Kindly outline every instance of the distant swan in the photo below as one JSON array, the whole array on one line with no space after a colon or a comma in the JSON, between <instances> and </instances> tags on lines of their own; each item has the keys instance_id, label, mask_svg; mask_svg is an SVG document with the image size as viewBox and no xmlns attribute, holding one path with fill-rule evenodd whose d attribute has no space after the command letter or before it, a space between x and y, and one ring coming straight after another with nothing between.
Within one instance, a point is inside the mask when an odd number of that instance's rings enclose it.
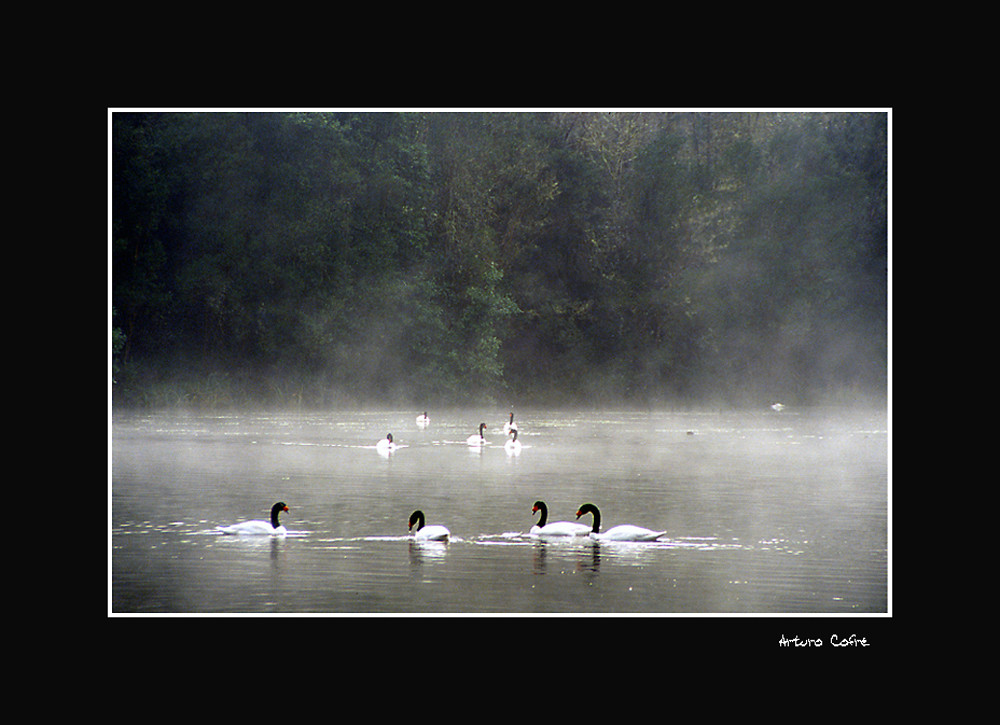
<instances>
[{"instance_id":1,"label":"distant swan","mask_svg":"<svg viewBox=\"0 0 1000 725\"><path fill-rule=\"evenodd\" d=\"M394 442L392 434L390 432L386 438L379 440L376 445L376 449L381 453L388 453L397 449L399 447Z\"/></svg>"},{"instance_id":2,"label":"distant swan","mask_svg":"<svg viewBox=\"0 0 1000 725\"><path fill-rule=\"evenodd\" d=\"M774 411L778 411L779 412L785 408L786 407L782 404L783 403L777 402L770 406Z\"/></svg>"},{"instance_id":3,"label":"distant swan","mask_svg":"<svg viewBox=\"0 0 1000 725\"><path fill-rule=\"evenodd\" d=\"M413 535L415 540L442 541L447 541L450 536L450 532L446 527L439 525L433 525L425 526L425 517L423 512L418 509L413 512L409 519L409 528L412 530L415 523L417 528Z\"/></svg>"},{"instance_id":4,"label":"distant swan","mask_svg":"<svg viewBox=\"0 0 1000 725\"><path fill-rule=\"evenodd\" d=\"M521 450L522 446L521 442L517 440L518 433L516 427L511 431L513 438L507 441L504 446L506 452L514 454L519 454Z\"/></svg>"},{"instance_id":5,"label":"distant swan","mask_svg":"<svg viewBox=\"0 0 1000 725\"><path fill-rule=\"evenodd\" d=\"M429 423L429 417L425 411L422 415L416 417L416 423L418 427L426 427Z\"/></svg>"},{"instance_id":6,"label":"distant swan","mask_svg":"<svg viewBox=\"0 0 1000 725\"><path fill-rule=\"evenodd\" d=\"M279 513L289 511L288 506L283 502L278 502L272 506L270 522L259 520L252 520L228 526L221 526L217 527L223 534L246 535L283 535L287 533L286 528L279 523Z\"/></svg>"},{"instance_id":7,"label":"distant swan","mask_svg":"<svg viewBox=\"0 0 1000 725\"><path fill-rule=\"evenodd\" d=\"M486 427L486 423L481 423L479 427L479 431L478 435L472 435L468 437L467 442L468 446L481 446L486 445L486 441L483 435L483 431Z\"/></svg>"},{"instance_id":8,"label":"distant swan","mask_svg":"<svg viewBox=\"0 0 1000 725\"><path fill-rule=\"evenodd\" d=\"M504 434L509 434L513 431L517 431L517 425L514 421L514 414L515 413L511 412L509 422L506 422L503 427Z\"/></svg>"},{"instance_id":9,"label":"distant swan","mask_svg":"<svg viewBox=\"0 0 1000 725\"><path fill-rule=\"evenodd\" d=\"M582 505L576 514L577 518L587 513L593 513L593 528L590 534L591 538L610 541L653 541L667 532L657 532L645 528L627 524L615 526L604 533L600 533L600 513L597 507L589 502Z\"/></svg>"},{"instance_id":10,"label":"distant swan","mask_svg":"<svg viewBox=\"0 0 1000 725\"><path fill-rule=\"evenodd\" d=\"M541 515L537 524L532 526L528 533L541 536L587 536L591 531L590 527L580 523L562 521L547 523L547 505L541 500L535 502L532 509L532 514L541 510Z\"/></svg>"}]
</instances>

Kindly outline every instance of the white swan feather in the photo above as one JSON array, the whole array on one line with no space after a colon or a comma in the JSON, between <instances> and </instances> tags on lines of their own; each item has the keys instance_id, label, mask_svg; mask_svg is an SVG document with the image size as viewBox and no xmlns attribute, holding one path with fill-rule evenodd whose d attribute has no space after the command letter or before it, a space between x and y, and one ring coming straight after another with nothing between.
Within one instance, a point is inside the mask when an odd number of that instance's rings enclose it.
<instances>
[{"instance_id":1,"label":"white swan feather","mask_svg":"<svg viewBox=\"0 0 1000 725\"><path fill-rule=\"evenodd\" d=\"M600 529L601 515L597 507L589 502L581 506L577 512L577 518L587 513L592 513L594 517L594 523L589 535L592 539L608 541L653 541L664 535L666 531L656 531L646 528L629 524L624 524L613 527L602 533Z\"/></svg>"},{"instance_id":2,"label":"white swan feather","mask_svg":"<svg viewBox=\"0 0 1000 725\"><path fill-rule=\"evenodd\" d=\"M283 535L287 533L286 528L278 520L279 513L289 511L288 506L283 502L277 502L272 506L270 522L261 520L251 520L228 526L218 526L217 528L221 533L229 535Z\"/></svg>"},{"instance_id":3,"label":"white swan feather","mask_svg":"<svg viewBox=\"0 0 1000 725\"><path fill-rule=\"evenodd\" d=\"M412 531L414 524L418 528L413 534L414 539L420 541L448 541L450 537L450 532L446 527L439 525L425 525L425 517L423 512L418 509L411 514L409 521L409 527Z\"/></svg>"},{"instance_id":4,"label":"white swan feather","mask_svg":"<svg viewBox=\"0 0 1000 725\"><path fill-rule=\"evenodd\" d=\"M532 509L532 513L542 511L538 524L533 525L529 531L530 534L545 537L587 536L591 531L591 527L580 523L565 521L547 522L547 505L542 501L536 501Z\"/></svg>"},{"instance_id":5,"label":"white swan feather","mask_svg":"<svg viewBox=\"0 0 1000 725\"><path fill-rule=\"evenodd\" d=\"M467 439L467 445L477 447L487 445L487 442L483 435L483 432L486 427L485 423L480 423L478 434L471 435Z\"/></svg>"}]
</instances>

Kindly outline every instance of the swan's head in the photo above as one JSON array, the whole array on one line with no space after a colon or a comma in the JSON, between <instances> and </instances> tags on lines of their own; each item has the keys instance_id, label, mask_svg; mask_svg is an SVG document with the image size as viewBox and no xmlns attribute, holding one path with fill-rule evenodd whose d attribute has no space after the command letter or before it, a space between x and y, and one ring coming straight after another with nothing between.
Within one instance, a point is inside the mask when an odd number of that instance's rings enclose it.
<instances>
[{"instance_id":1,"label":"swan's head","mask_svg":"<svg viewBox=\"0 0 1000 725\"><path fill-rule=\"evenodd\" d=\"M272 506L271 513L271 521L272 527L276 529L280 526L278 517L280 512L286 512L289 510L287 504L279 501Z\"/></svg>"},{"instance_id":2,"label":"swan's head","mask_svg":"<svg viewBox=\"0 0 1000 725\"><path fill-rule=\"evenodd\" d=\"M481 423L479 427L480 436L481 434L482 436L482 431L487 427L485 423Z\"/></svg>"},{"instance_id":3,"label":"swan's head","mask_svg":"<svg viewBox=\"0 0 1000 725\"><path fill-rule=\"evenodd\" d=\"M596 534L600 531L600 524L601 520L600 513L597 507L590 503L584 503L578 510L576 514L577 519L587 513L593 514L593 533Z\"/></svg>"},{"instance_id":4,"label":"swan's head","mask_svg":"<svg viewBox=\"0 0 1000 725\"><path fill-rule=\"evenodd\" d=\"M542 501L538 500L533 504L532 513L536 513L540 510L546 510L546 504Z\"/></svg>"},{"instance_id":5,"label":"swan's head","mask_svg":"<svg viewBox=\"0 0 1000 725\"><path fill-rule=\"evenodd\" d=\"M387 434L387 439L389 443L392 443L393 441L393 437L391 433Z\"/></svg>"},{"instance_id":6,"label":"swan's head","mask_svg":"<svg viewBox=\"0 0 1000 725\"><path fill-rule=\"evenodd\" d=\"M409 519L409 525L408 527L411 531L416 523L417 526L417 530L421 529L424 524L425 516L421 510L415 510L411 515Z\"/></svg>"}]
</instances>

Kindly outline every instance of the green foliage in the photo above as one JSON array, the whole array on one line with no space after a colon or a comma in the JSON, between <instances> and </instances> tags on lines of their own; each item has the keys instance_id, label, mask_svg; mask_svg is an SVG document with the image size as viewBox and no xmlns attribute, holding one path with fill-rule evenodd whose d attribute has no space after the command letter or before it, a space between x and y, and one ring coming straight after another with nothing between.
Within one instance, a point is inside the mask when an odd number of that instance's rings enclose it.
<instances>
[{"instance_id":1,"label":"green foliage","mask_svg":"<svg viewBox=\"0 0 1000 725\"><path fill-rule=\"evenodd\" d=\"M884 390L886 359L887 158L885 114L301 113L114 113L112 120L112 335L116 401L126 404L178 401L328 404L332 400L411 403L573 399L646 402L711 397L735 401L764 397L805 400L845 387Z\"/></svg>"}]
</instances>

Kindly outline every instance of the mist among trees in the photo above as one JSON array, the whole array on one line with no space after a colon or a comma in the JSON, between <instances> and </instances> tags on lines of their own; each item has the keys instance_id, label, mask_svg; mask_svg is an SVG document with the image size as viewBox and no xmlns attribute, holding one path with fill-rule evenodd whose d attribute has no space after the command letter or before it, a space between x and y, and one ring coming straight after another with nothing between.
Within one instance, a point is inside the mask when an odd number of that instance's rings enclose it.
<instances>
[{"instance_id":1,"label":"mist among trees","mask_svg":"<svg viewBox=\"0 0 1000 725\"><path fill-rule=\"evenodd\" d=\"M111 114L111 349L112 399L116 406L162 406L400 404L420 407L497 401L504 404L747 405L777 401L802 404L885 396L887 375L888 113L460 112L418 113L118 112Z\"/></svg>"}]
</instances>

